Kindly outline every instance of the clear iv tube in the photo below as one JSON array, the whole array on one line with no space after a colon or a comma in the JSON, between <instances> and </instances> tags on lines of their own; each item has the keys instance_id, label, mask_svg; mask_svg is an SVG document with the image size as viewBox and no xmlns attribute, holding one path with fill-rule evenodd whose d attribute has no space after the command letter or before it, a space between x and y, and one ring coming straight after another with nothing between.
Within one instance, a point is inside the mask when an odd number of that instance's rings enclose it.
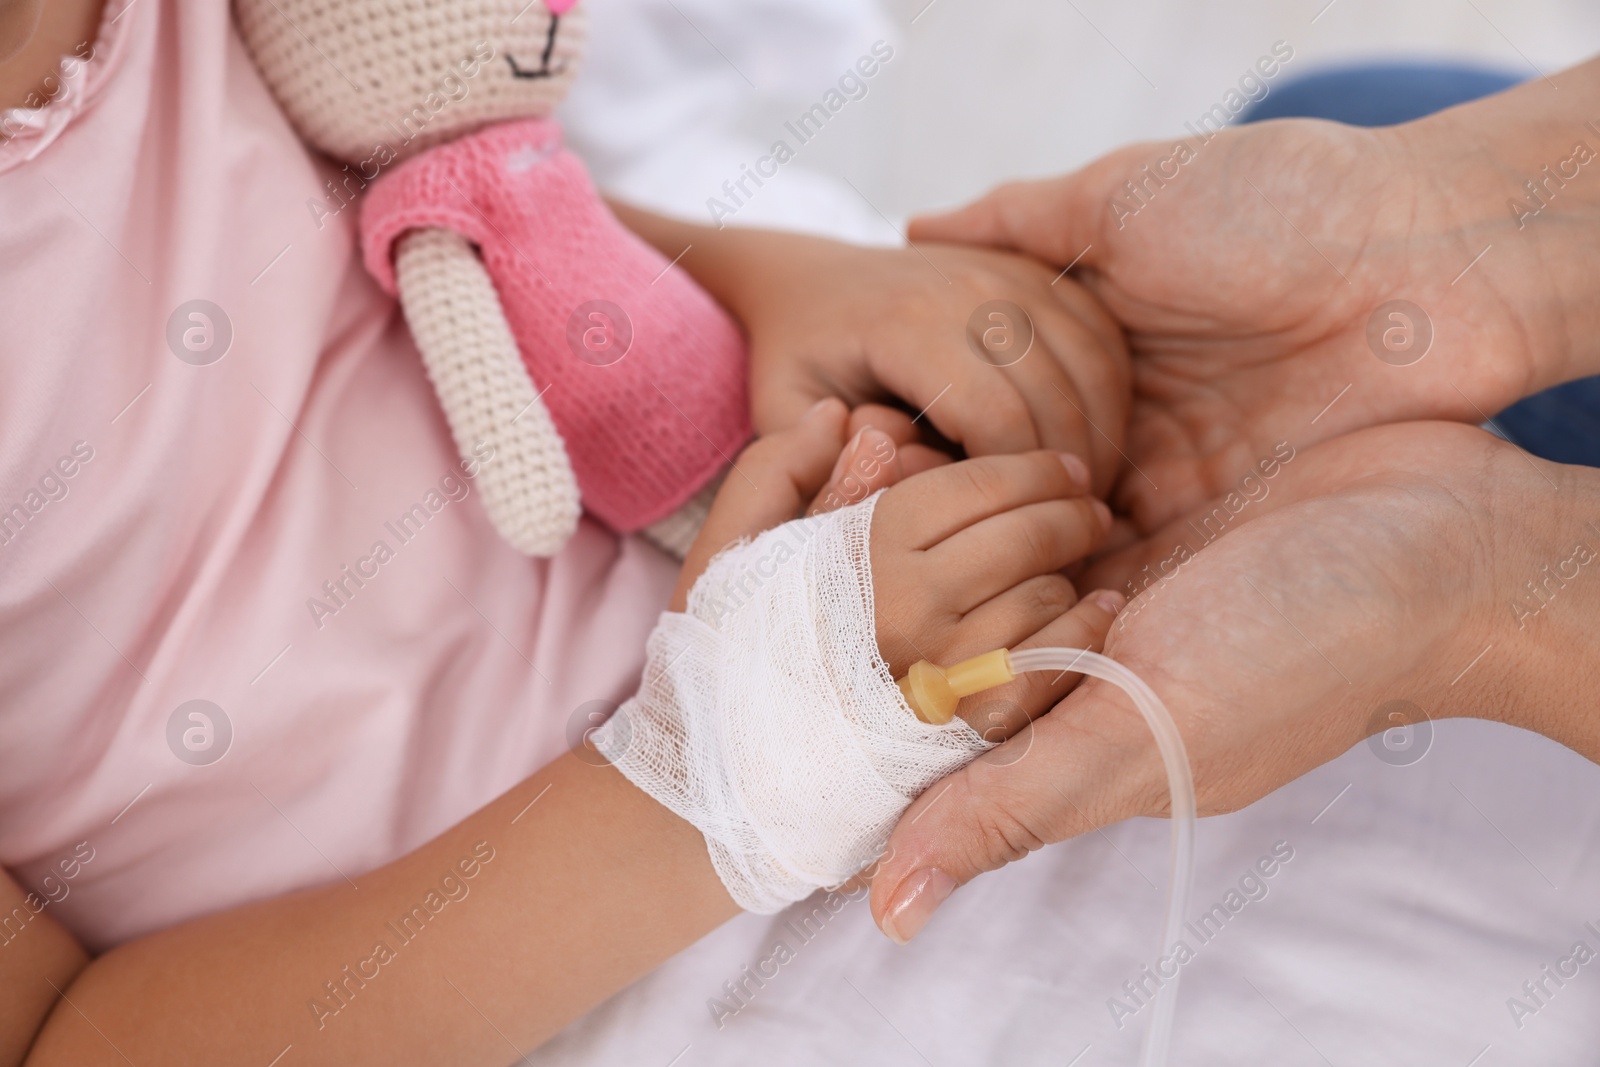
<instances>
[{"instance_id":1,"label":"clear iv tube","mask_svg":"<svg viewBox=\"0 0 1600 1067\"><path fill-rule=\"evenodd\" d=\"M1013 673L1042 670L1068 671L1102 679L1120 687L1130 696L1155 738L1168 777L1172 828L1171 874L1163 936L1157 959L1166 956L1179 939L1188 909L1193 875L1196 804L1192 776L1183 741L1169 712L1151 688L1133 672L1110 658L1090 651L1061 648L1036 648L1008 653ZM1157 990L1152 1018L1144 1040L1139 1062L1142 1067L1161 1067L1166 1063L1178 987L1177 972Z\"/></svg>"}]
</instances>

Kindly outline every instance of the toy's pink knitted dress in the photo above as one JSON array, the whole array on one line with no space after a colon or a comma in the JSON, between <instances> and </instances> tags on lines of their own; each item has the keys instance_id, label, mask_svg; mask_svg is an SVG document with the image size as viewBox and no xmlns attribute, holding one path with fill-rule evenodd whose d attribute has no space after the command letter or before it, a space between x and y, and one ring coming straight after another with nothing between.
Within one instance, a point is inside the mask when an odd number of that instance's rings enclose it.
<instances>
[{"instance_id":1,"label":"toy's pink knitted dress","mask_svg":"<svg viewBox=\"0 0 1600 1067\"><path fill-rule=\"evenodd\" d=\"M744 341L735 323L692 279L622 226L599 198L581 162L563 147L561 129L553 120L523 120L499 124L424 152L383 175L368 190L360 214L365 265L388 293L396 293L392 246L408 230L437 226L458 232L478 247L532 379L564 440L585 508L618 531L634 531L670 514L721 471L750 436Z\"/></svg>"}]
</instances>

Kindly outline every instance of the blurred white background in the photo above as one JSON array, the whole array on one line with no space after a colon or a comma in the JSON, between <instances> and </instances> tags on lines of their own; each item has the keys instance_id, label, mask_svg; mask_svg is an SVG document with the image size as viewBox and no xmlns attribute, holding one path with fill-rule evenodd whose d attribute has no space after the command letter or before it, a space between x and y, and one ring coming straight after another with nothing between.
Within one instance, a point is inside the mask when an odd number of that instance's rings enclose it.
<instances>
[{"instance_id":1,"label":"blurred white background","mask_svg":"<svg viewBox=\"0 0 1600 1067\"><path fill-rule=\"evenodd\" d=\"M1047 174L1076 166L1128 141L1174 134L1214 102L1278 39L1290 43L1296 56L1283 70L1285 78L1343 62L1378 59L1459 59L1525 76L1556 70L1600 51L1600 4L1592 0L1332 0L1160 0L1135 4L1122 0L936 0L911 26L894 107L872 113L873 135L892 138L874 187L897 209L916 209L961 200L1008 176ZM896 0L893 10L908 22L927 0Z\"/></svg>"},{"instance_id":2,"label":"blurred white background","mask_svg":"<svg viewBox=\"0 0 1600 1067\"><path fill-rule=\"evenodd\" d=\"M782 124L813 104L880 37L892 43L896 55L869 83L866 97L848 104L736 215L736 222L778 222L880 240L898 239L881 219L965 200L1004 178L1065 171L1125 142L1174 134L1237 83L1241 74L1280 39L1295 49L1284 77L1367 59L1453 59L1532 78L1600 52L1600 2L1581 0L1150 0L817 0L804 6L785 0L592 0L591 77L581 78L568 117L602 183L690 218L708 219L706 200L781 137L795 143ZM692 122L700 135L686 137L676 118ZM642 49L658 62L640 63Z\"/></svg>"}]
</instances>

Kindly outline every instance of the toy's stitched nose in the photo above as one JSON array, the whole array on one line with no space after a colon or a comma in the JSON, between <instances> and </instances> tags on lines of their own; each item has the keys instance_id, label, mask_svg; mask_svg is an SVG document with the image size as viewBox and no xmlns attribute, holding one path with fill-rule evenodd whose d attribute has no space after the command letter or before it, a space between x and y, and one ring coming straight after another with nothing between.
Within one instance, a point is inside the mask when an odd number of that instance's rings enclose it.
<instances>
[{"instance_id":1,"label":"toy's stitched nose","mask_svg":"<svg viewBox=\"0 0 1600 1067\"><path fill-rule=\"evenodd\" d=\"M564 14L577 4L577 0L544 0L548 9L553 15L560 16Z\"/></svg>"}]
</instances>

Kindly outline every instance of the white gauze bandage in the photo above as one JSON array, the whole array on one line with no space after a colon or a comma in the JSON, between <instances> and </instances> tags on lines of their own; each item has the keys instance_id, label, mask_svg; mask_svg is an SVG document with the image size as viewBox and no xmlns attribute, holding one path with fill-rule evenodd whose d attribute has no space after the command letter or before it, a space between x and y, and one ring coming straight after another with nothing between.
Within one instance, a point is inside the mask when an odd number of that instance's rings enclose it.
<instances>
[{"instance_id":1,"label":"white gauze bandage","mask_svg":"<svg viewBox=\"0 0 1600 1067\"><path fill-rule=\"evenodd\" d=\"M703 833L714 866L735 901L748 911L770 914L822 887L838 885L873 861L904 808L923 790L991 746L959 717L943 727L924 724L909 709L877 647L869 540L876 495L854 506L785 524L718 554L690 591L686 613L664 613L650 638L641 690L592 736L595 745L628 779Z\"/></svg>"}]
</instances>

